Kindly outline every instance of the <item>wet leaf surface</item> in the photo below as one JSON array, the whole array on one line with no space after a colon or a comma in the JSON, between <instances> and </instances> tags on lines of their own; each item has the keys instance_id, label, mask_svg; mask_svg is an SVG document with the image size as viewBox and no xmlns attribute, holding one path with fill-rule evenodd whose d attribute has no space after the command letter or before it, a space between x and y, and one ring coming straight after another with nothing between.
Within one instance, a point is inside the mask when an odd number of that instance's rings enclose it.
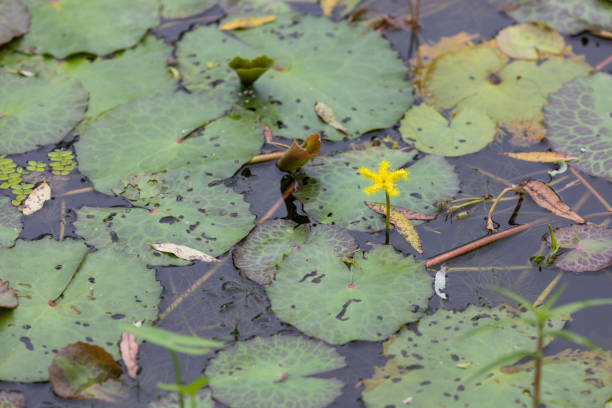
<instances>
[{"instance_id":1,"label":"wet leaf surface","mask_svg":"<svg viewBox=\"0 0 612 408\"><path fill-rule=\"evenodd\" d=\"M19 211L11 203L11 199L8 197L0 197L0 247L8 247L13 245L20 232L22 229L21 217Z\"/></svg>"},{"instance_id":2,"label":"wet leaf surface","mask_svg":"<svg viewBox=\"0 0 612 408\"><path fill-rule=\"evenodd\" d=\"M30 14L24 3L20 0L4 0L0 5L0 45L8 42L15 37L25 34L29 31L30 23Z\"/></svg>"},{"instance_id":3,"label":"wet leaf surface","mask_svg":"<svg viewBox=\"0 0 612 408\"><path fill-rule=\"evenodd\" d=\"M612 264L612 229L590 224L584 225L574 225L558 228L554 230L555 240L560 247L569 249L570 250L558 256L554 261L554 265L562 269L577 272L583 272L596 271L604 268ZM547 235L547 239L550 245L550 237Z\"/></svg>"},{"instance_id":4,"label":"wet leaf surface","mask_svg":"<svg viewBox=\"0 0 612 408\"><path fill-rule=\"evenodd\" d=\"M215 399L236 408L293 407L299 401L300 407L309 408L322 408L327 406L341 394L343 383L335 378L317 378L313 376L346 366L345 359L332 348L319 341L306 339L302 337L277 335L267 338L257 337L251 340L239 343L218 353L205 369L205 375L210 377L210 385Z\"/></svg>"}]
</instances>

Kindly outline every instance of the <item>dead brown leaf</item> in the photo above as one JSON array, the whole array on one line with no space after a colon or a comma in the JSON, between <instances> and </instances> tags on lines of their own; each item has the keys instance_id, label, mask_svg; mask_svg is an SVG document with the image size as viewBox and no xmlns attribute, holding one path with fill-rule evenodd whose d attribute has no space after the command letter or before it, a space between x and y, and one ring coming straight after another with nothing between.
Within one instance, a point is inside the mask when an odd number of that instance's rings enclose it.
<instances>
[{"instance_id":1,"label":"dead brown leaf","mask_svg":"<svg viewBox=\"0 0 612 408\"><path fill-rule=\"evenodd\" d=\"M139 347L134 334L123 332L120 344L120 348L121 356L127 370L128 376L131 378L136 378L139 368L137 360L138 351Z\"/></svg>"},{"instance_id":2,"label":"dead brown leaf","mask_svg":"<svg viewBox=\"0 0 612 408\"><path fill-rule=\"evenodd\" d=\"M522 182L521 187L539 206L552 212L557 215L579 223L585 223L585 220L560 199L553 189L540 181L534 180Z\"/></svg>"}]
</instances>

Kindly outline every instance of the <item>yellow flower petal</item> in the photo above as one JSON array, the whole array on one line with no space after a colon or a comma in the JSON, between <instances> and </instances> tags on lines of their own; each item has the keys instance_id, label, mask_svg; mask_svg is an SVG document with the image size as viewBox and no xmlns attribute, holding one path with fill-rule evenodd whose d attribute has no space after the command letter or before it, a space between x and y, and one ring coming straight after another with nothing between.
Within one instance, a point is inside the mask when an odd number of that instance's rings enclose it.
<instances>
[{"instance_id":1,"label":"yellow flower petal","mask_svg":"<svg viewBox=\"0 0 612 408\"><path fill-rule=\"evenodd\" d=\"M392 196L399 195L399 191L395 186L394 181L399 178L407 180L409 172L404 169L394 170L390 172L388 171L390 164L387 160L382 160L379 165L379 171L376 173L371 170L364 167L359 168L357 172L367 178L372 179L372 185L364 189L364 193L370 195L374 194L379 190L383 190L388 194Z\"/></svg>"}]
</instances>

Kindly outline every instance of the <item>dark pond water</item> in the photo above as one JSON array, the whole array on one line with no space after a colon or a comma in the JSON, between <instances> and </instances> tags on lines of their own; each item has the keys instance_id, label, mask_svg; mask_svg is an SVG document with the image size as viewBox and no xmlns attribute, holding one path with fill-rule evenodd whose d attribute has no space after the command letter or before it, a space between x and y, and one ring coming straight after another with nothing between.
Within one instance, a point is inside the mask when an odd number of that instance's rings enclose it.
<instances>
[{"instance_id":1,"label":"dark pond water","mask_svg":"<svg viewBox=\"0 0 612 408\"><path fill-rule=\"evenodd\" d=\"M254 336L268 336L281 332L298 334L297 330L281 322L272 314L265 292L256 284L244 278L234 266L230 254L219 257L225 261L176 308L159 322L159 326L169 330L230 341L248 339ZM468 268L451 272L448 279L449 303L435 297L430 300L428 313L432 313L438 308L463 308L469 303L494 305L503 302L501 296L484 289L489 284L499 285L518 292L529 298L535 298L559 272L555 269L507 268L526 266L539 247L547 226L542 225L448 262L448 268ZM516 183L527 177L548 181L547 170L551 167L541 164L528 164L504 158L499 152L518 150L504 139L477 153L449 160L460 173L462 195L498 194L505 186L478 168ZM479 33L486 39L513 22L483 0L447 0L432 2L441 6L422 17L421 42L428 42L463 31ZM360 407L361 379L372 376L375 366L384 364L381 343L356 341L336 348L347 359L348 367L326 374L341 379L345 384L343 395L330 406L338 408ZM467 218L460 220L440 216L420 229L424 251L423 260L485 235L486 210L480 205ZM291 181L271 163L244 166L227 184L245 195L252 212L261 218ZM131 398L115 406L126 407L143 407L160 393L156 388L156 382L173 382L172 362L166 350L144 343L140 353L141 373L133 385ZM558 303L591 298L610 297L612 293L612 267L599 272L583 274L565 273L561 281L568 286ZM157 276L164 288L160 305L161 312L215 266L197 262L194 266L157 268ZM612 349L612 307L599 307L576 313L568 328L588 337L605 349ZM105 403L64 400L56 397L48 384L25 384L0 382L0 389L21 390L27 395L28 407L105 407ZM60 200L52 200L35 216L27 217L21 239L36 239L48 233L58 238L60 229ZM577 54L584 54L588 63L596 65L612 53L612 42L582 34L565 38ZM66 236L76 236L71 223L74 219L74 210L86 205L95 206L128 205L121 199L94 192L66 196L67 220ZM571 206L583 201L580 214L600 213L605 208L578 183L563 191L560 196ZM155 34L172 43L195 24L202 24L220 17L221 9L214 9L201 16L157 30ZM407 60L417 42L408 31L390 30L385 34L402 59ZM211 356L195 357L184 355L180 358L184 379L193 379L201 373ZM299 203L291 197L273 216L304 222L308 220ZM542 216L545 212L526 199L513 222L521 224ZM406 1L376 1L376 7L390 14L406 11ZM515 201L500 205L496 220L508 229ZM19 163L42 159L56 146L50 146L27 154L12 157ZM367 249L367 242L384 242L384 234L354 233L363 249ZM609 182L589 177L589 181L611 203L612 190ZM78 174L72 174L67 182L66 191L90 186L87 180ZM402 237L392 232L391 245L405 253L414 253ZM347 149L349 142L324 142L323 153ZM369 134L354 142L365 141L377 136L399 135L395 127ZM565 349L570 345L557 339L547 350L552 353ZM568 176L557 189L575 180ZM299 7L300 11L318 13L311 8ZM557 218L551 220L559 225L566 224ZM72 140L69 136L65 143L69 147ZM591 220L601 223L602 217ZM612 71L611 64L604 71ZM545 149L545 145L535 147Z\"/></svg>"}]
</instances>

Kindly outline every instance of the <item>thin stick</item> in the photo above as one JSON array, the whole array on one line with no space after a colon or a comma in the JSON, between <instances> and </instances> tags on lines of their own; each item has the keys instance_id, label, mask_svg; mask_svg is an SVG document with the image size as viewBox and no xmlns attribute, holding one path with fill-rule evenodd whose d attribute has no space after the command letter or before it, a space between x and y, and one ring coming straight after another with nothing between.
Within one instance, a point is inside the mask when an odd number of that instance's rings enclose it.
<instances>
[{"instance_id":1,"label":"thin stick","mask_svg":"<svg viewBox=\"0 0 612 408\"><path fill-rule=\"evenodd\" d=\"M279 142L269 141L265 142L268 144L269 144L282 147L289 149L290 147L290 146Z\"/></svg>"},{"instance_id":2,"label":"thin stick","mask_svg":"<svg viewBox=\"0 0 612 408\"><path fill-rule=\"evenodd\" d=\"M491 266L469 267L457 267L447 268L448 273L452 272L456 272L465 271L463 272L472 271L487 271L492 269L501 271L502 270L523 270L532 269L534 265L514 265L510 266Z\"/></svg>"},{"instance_id":3,"label":"thin stick","mask_svg":"<svg viewBox=\"0 0 612 408\"><path fill-rule=\"evenodd\" d=\"M276 151L278 152L273 152L259 155L253 156L247 164L254 164L268 161L280 159L284 153L284 151Z\"/></svg>"},{"instance_id":4,"label":"thin stick","mask_svg":"<svg viewBox=\"0 0 612 408\"><path fill-rule=\"evenodd\" d=\"M516 186L510 186L501 191L494 201L489 211L487 219L487 229L490 231L494 231L495 229L493 224L492 217L494 210L500 200L506 192L511 191L520 191L520 189Z\"/></svg>"},{"instance_id":5,"label":"thin stick","mask_svg":"<svg viewBox=\"0 0 612 408\"><path fill-rule=\"evenodd\" d=\"M284 191L282 195L260 220L256 224L261 224L270 218L286 200L290 194L294 191L296 185L296 181L293 181L289 187Z\"/></svg>"},{"instance_id":6,"label":"thin stick","mask_svg":"<svg viewBox=\"0 0 612 408\"><path fill-rule=\"evenodd\" d=\"M588 191L585 191L584 193L573 207L574 211L578 212L584 205L590 196L592 194Z\"/></svg>"},{"instance_id":7,"label":"thin stick","mask_svg":"<svg viewBox=\"0 0 612 408\"><path fill-rule=\"evenodd\" d=\"M599 71L605 67L608 64L612 62L612 55L611 55L606 58L606 59L595 66L594 70L595 72Z\"/></svg>"},{"instance_id":8,"label":"thin stick","mask_svg":"<svg viewBox=\"0 0 612 408\"><path fill-rule=\"evenodd\" d=\"M578 180L579 179L584 186L601 202L608 211L612 211L612 207L590 184L573 166L569 166L570 170L575 176Z\"/></svg>"},{"instance_id":9,"label":"thin stick","mask_svg":"<svg viewBox=\"0 0 612 408\"><path fill-rule=\"evenodd\" d=\"M515 184L507 180L487 171L483 169L476 167L473 168L473 169L492 179L497 181L502 184L509 186L513 186Z\"/></svg>"},{"instance_id":10,"label":"thin stick","mask_svg":"<svg viewBox=\"0 0 612 408\"><path fill-rule=\"evenodd\" d=\"M94 191L94 188L92 187L84 187L86 188L77 189L62 193L56 196L57 197L61 197L78 194L87 192Z\"/></svg>"},{"instance_id":11,"label":"thin stick","mask_svg":"<svg viewBox=\"0 0 612 408\"><path fill-rule=\"evenodd\" d=\"M534 307L537 307L542 304L552 291L558 283L563 275L563 271L560 271L556 276L547 286L538 297L533 304Z\"/></svg>"}]
</instances>

